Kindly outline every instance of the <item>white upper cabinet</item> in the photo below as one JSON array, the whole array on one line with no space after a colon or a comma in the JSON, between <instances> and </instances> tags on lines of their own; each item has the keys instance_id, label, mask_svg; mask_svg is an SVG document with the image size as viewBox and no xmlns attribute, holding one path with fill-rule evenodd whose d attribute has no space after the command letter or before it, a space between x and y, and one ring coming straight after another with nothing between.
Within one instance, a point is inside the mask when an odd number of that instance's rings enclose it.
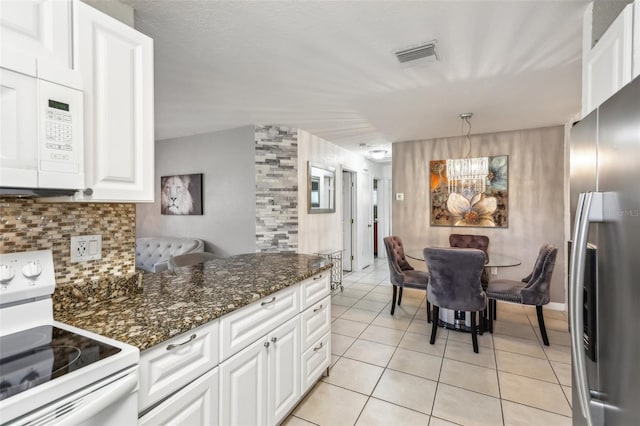
<instances>
[{"instance_id":1,"label":"white upper cabinet","mask_svg":"<svg viewBox=\"0 0 640 426\"><path fill-rule=\"evenodd\" d=\"M0 38L2 42L2 53L8 50L23 56L25 60L32 62L35 67L35 61L53 67L70 69L72 64L71 59L71 0L1 0L0 5Z\"/></svg>"},{"instance_id":2,"label":"white upper cabinet","mask_svg":"<svg viewBox=\"0 0 640 426\"><path fill-rule=\"evenodd\" d=\"M632 77L633 50L633 26L634 4L628 4L592 49L590 46L591 34L591 25L588 21L592 14L592 5L585 14L583 40L583 47L582 116L584 117L630 81Z\"/></svg>"},{"instance_id":3,"label":"white upper cabinet","mask_svg":"<svg viewBox=\"0 0 640 426\"><path fill-rule=\"evenodd\" d=\"M632 80L636 77L640 75L640 0L635 0L633 8L633 26L634 30L633 39L633 61L632 76Z\"/></svg>"},{"instance_id":4,"label":"white upper cabinet","mask_svg":"<svg viewBox=\"0 0 640 426\"><path fill-rule=\"evenodd\" d=\"M74 0L74 66L83 75L85 118L85 167L86 187L91 190L77 196L78 201L112 201L151 202L154 198L153 179L154 175L153 78L153 39L79 1Z\"/></svg>"}]
</instances>

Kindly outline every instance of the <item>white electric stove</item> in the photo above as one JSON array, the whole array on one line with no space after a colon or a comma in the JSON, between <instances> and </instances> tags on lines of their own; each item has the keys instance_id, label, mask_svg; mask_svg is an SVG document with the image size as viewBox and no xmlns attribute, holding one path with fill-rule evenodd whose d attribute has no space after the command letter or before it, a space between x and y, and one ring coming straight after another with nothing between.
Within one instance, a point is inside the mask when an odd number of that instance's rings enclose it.
<instances>
[{"instance_id":1,"label":"white electric stove","mask_svg":"<svg viewBox=\"0 0 640 426\"><path fill-rule=\"evenodd\" d=\"M46 425L50 424L137 425L137 394L139 350L135 347L86 331L53 320L52 294L55 288L53 257L50 250L0 254L0 425Z\"/></svg>"}]
</instances>

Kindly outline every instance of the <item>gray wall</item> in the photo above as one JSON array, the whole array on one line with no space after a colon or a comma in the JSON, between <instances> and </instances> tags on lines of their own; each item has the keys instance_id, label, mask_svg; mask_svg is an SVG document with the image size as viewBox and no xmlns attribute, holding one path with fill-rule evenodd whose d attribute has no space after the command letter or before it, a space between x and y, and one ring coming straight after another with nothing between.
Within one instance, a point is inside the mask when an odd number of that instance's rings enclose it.
<instances>
[{"instance_id":1,"label":"gray wall","mask_svg":"<svg viewBox=\"0 0 640 426\"><path fill-rule=\"evenodd\" d=\"M155 202L151 204L137 204L136 213L136 236L181 236L199 238L205 240L205 250L226 256L241 253L256 252L256 214L254 125L230 130L156 142L155 159ZM160 177L169 175L203 173L203 202L204 216L164 216L160 214Z\"/></svg>"},{"instance_id":2,"label":"gray wall","mask_svg":"<svg viewBox=\"0 0 640 426\"><path fill-rule=\"evenodd\" d=\"M490 239L489 251L505 253L522 259L522 266L499 269L498 278L520 279L530 273L541 245L547 242L555 244L559 249L551 289L551 302L565 303L564 276L566 272L564 261L565 240L564 236L564 127L545 128L478 135L472 135L472 156L509 155L509 227L505 229L483 228L459 228L430 226L429 161L461 157L460 137L400 143L393 143L392 178L392 193L404 192L404 201L396 201L392 195L392 233L401 237L407 249L423 248L427 246L448 246L448 235L453 232L488 235Z\"/></svg>"}]
</instances>

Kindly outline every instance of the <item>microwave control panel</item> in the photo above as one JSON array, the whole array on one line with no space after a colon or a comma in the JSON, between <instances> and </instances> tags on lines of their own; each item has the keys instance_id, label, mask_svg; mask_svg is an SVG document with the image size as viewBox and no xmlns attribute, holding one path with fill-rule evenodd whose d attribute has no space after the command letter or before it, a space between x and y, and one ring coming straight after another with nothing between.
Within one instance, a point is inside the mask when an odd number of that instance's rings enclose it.
<instances>
[{"instance_id":1,"label":"microwave control panel","mask_svg":"<svg viewBox=\"0 0 640 426\"><path fill-rule=\"evenodd\" d=\"M43 182L39 182L39 187L48 187L78 189L84 187L84 148L82 143L83 139L83 96L81 91L75 89L41 80L39 80L39 109L41 124L40 129L39 173L47 179ZM55 184L51 184L52 179Z\"/></svg>"}]
</instances>

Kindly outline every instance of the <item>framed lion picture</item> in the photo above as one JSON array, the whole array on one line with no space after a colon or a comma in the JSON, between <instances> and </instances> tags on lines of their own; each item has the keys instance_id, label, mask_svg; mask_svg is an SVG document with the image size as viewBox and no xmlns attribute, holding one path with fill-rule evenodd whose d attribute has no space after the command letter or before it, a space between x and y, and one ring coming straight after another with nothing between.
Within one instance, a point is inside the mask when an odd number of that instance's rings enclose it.
<instances>
[{"instance_id":1,"label":"framed lion picture","mask_svg":"<svg viewBox=\"0 0 640 426\"><path fill-rule=\"evenodd\" d=\"M202 188L203 174L190 174L186 175L161 176L161 215L203 215Z\"/></svg>"}]
</instances>

